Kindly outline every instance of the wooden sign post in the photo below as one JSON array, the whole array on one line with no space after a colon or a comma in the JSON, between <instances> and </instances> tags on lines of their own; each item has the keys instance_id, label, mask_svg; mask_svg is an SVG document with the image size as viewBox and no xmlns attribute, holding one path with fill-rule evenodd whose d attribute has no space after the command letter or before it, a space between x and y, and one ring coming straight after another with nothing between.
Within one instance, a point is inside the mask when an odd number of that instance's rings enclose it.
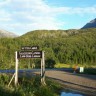
<instances>
[{"instance_id":1,"label":"wooden sign post","mask_svg":"<svg viewBox=\"0 0 96 96\"><path fill-rule=\"evenodd\" d=\"M41 83L42 85L46 85L45 80L45 62L44 51L42 51L42 55L41 64Z\"/></svg>"},{"instance_id":2,"label":"wooden sign post","mask_svg":"<svg viewBox=\"0 0 96 96\"><path fill-rule=\"evenodd\" d=\"M24 58L41 58L41 84L45 85L46 84L45 81L45 60L44 51L21 51L17 52L16 50L15 54L15 58L16 62L15 67L15 86L17 86L18 82L18 66L19 60L17 59ZM21 49L32 49L33 47L24 47ZM37 48L38 50L38 47L34 47L34 49L36 49Z\"/></svg>"},{"instance_id":3,"label":"wooden sign post","mask_svg":"<svg viewBox=\"0 0 96 96\"><path fill-rule=\"evenodd\" d=\"M16 50L15 55L16 64L15 67L15 86L17 86L18 82L18 60L17 55L18 55Z\"/></svg>"}]
</instances>

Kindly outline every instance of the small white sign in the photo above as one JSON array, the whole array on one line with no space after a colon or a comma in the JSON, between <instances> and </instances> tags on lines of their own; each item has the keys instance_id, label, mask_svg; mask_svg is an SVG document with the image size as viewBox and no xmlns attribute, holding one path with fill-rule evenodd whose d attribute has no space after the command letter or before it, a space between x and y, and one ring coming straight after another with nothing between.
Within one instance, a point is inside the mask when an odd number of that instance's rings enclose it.
<instances>
[{"instance_id":1,"label":"small white sign","mask_svg":"<svg viewBox=\"0 0 96 96\"><path fill-rule=\"evenodd\" d=\"M84 67L80 67L80 73L84 72Z\"/></svg>"}]
</instances>

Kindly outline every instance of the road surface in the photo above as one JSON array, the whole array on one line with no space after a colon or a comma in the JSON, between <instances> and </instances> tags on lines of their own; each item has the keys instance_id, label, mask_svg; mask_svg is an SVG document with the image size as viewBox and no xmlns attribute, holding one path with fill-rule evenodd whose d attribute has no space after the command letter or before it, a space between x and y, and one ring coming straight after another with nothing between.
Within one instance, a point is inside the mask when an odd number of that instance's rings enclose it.
<instances>
[{"instance_id":1,"label":"road surface","mask_svg":"<svg viewBox=\"0 0 96 96\"><path fill-rule=\"evenodd\" d=\"M46 77L48 77L55 80L60 83L63 84L61 85L65 87L63 88L70 88L70 89L79 91L83 93L87 94L87 96L96 96L96 75L79 74L75 73L72 72L72 69L68 69L64 68L66 69L46 69L46 73L45 71ZM33 69L31 70L19 70L20 75L21 74L23 73L25 74L26 72L27 76L31 76L33 74L40 74L40 69ZM0 70L1 73L13 73L16 71L12 70Z\"/></svg>"},{"instance_id":2,"label":"road surface","mask_svg":"<svg viewBox=\"0 0 96 96\"><path fill-rule=\"evenodd\" d=\"M80 91L80 92L88 94L86 95L89 96L87 95L92 96L96 96L96 75L89 75L72 73L64 71L48 70L50 71L46 71L46 76L52 78L57 81L61 83L65 88L68 88Z\"/></svg>"}]
</instances>

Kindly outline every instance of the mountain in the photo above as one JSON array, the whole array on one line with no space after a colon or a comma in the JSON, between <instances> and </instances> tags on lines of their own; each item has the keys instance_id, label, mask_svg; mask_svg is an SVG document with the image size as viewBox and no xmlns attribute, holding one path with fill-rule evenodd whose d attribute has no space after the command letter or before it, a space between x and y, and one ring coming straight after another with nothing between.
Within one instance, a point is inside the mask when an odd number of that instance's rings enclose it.
<instances>
[{"instance_id":1,"label":"mountain","mask_svg":"<svg viewBox=\"0 0 96 96\"><path fill-rule=\"evenodd\" d=\"M38 39L47 38L57 38L61 37L62 38L66 38L66 37L74 35L79 34L79 30L75 29L70 29L68 30L36 30L28 32L21 36L20 35L20 39L22 37L26 38L27 37L31 39L32 38L40 38Z\"/></svg>"},{"instance_id":2,"label":"mountain","mask_svg":"<svg viewBox=\"0 0 96 96\"><path fill-rule=\"evenodd\" d=\"M12 38L17 37L17 35L11 32L9 32L5 30L0 30L0 38L2 38L9 37L7 38L11 37Z\"/></svg>"},{"instance_id":3,"label":"mountain","mask_svg":"<svg viewBox=\"0 0 96 96\"><path fill-rule=\"evenodd\" d=\"M82 27L81 29L90 28L96 28L96 18L92 20Z\"/></svg>"}]
</instances>

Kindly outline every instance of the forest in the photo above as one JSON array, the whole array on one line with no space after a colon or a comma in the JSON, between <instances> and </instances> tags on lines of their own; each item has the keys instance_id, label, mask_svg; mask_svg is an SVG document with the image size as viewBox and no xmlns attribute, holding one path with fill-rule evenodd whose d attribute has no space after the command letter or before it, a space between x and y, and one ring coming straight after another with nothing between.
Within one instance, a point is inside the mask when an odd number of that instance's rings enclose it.
<instances>
[{"instance_id":1,"label":"forest","mask_svg":"<svg viewBox=\"0 0 96 96\"><path fill-rule=\"evenodd\" d=\"M39 30L31 31L21 36L14 38L0 38L0 69L14 69L15 65L15 51L20 51L22 46L39 46L39 50L41 50L45 51L45 63L47 68L53 68L54 66L55 65L59 63L60 64L69 64L71 65L76 64L80 64L86 66L92 66L90 65L96 66L96 28L91 28L87 29L81 29L75 30L77 29L63 30ZM33 68L33 66L34 64L36 68L40 67L40 59L35 59L31 58L33 59L21 59L19 60L19 64L21 69L26 68Z\"/></svg>"}]
</instances>

